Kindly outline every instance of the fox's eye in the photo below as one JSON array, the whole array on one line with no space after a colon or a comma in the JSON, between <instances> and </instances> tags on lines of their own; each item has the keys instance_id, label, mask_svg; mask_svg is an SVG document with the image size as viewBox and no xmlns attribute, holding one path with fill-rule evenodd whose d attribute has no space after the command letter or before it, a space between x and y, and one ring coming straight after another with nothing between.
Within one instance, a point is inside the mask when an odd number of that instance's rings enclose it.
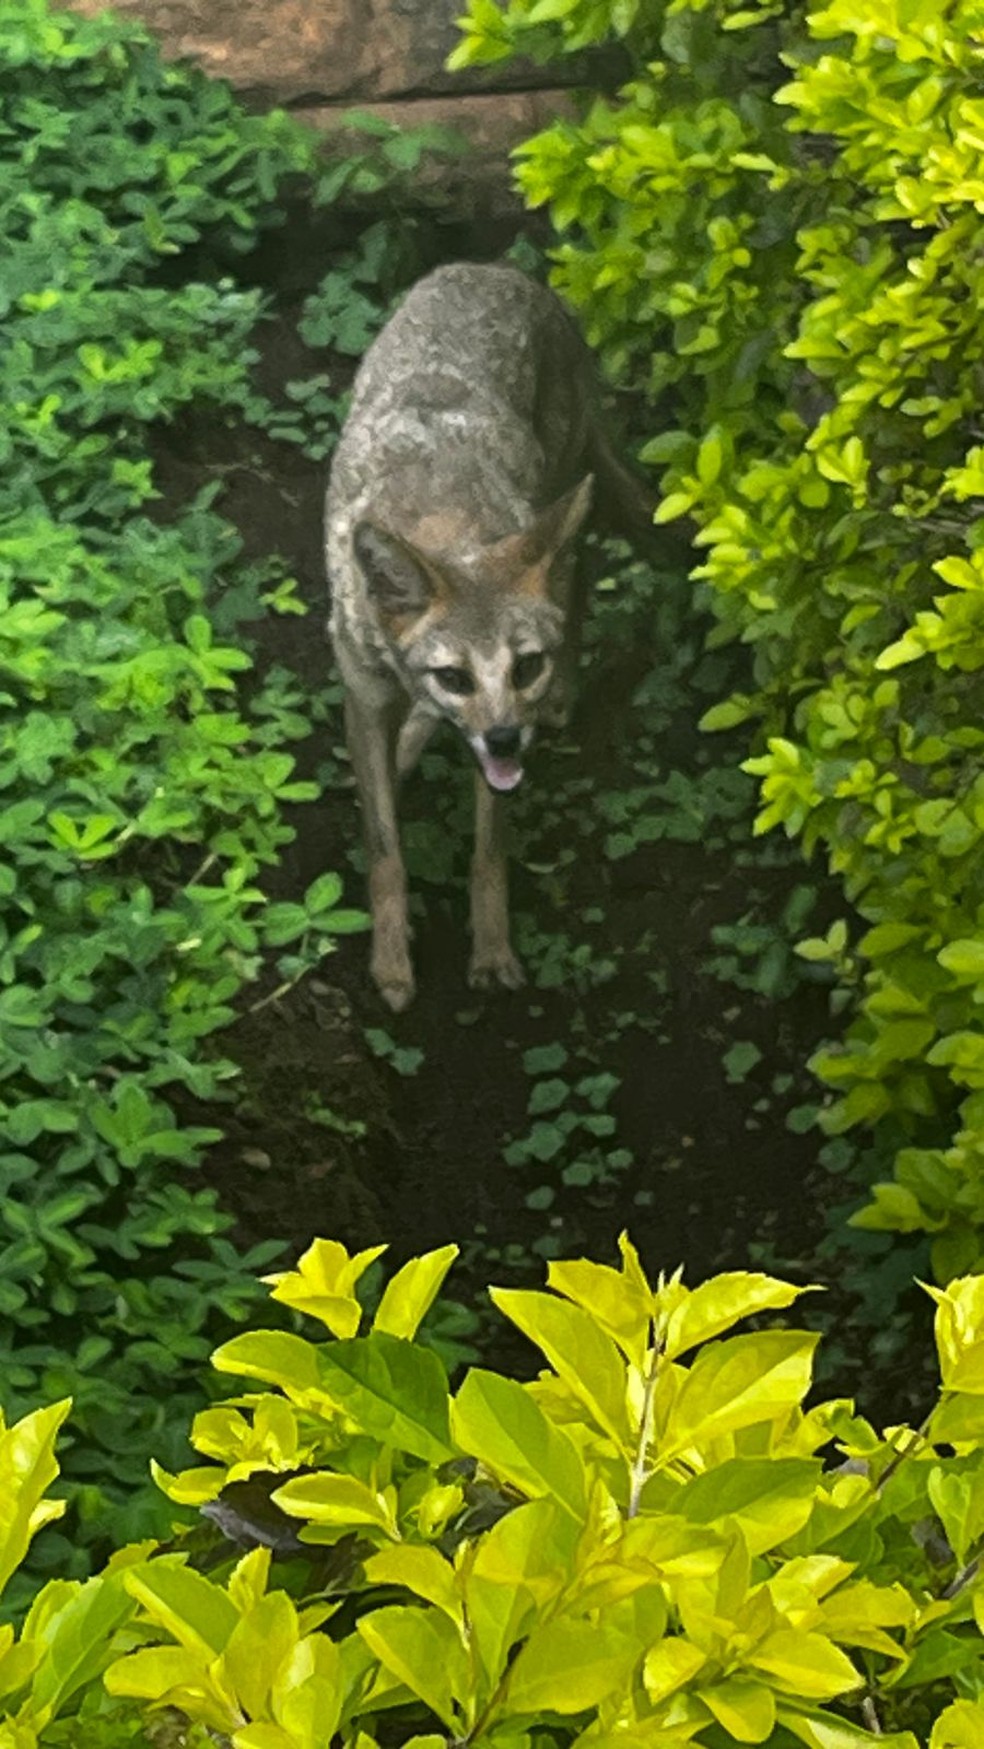
<instances>
[{"instance_id":1,"label":"fox's eye","mask_svg":"<svg viewBox=\"0 0 984 1749\"><path fill-rule=\"evenodd\" d=\"M453 695L464 696L472 694L475 690L475 682L473 678L466 670L455 667L441 667L431 670L434 677L445 691Z\"/></svg>"},{"instance_id":2,"label":"fox's eye","mask_svg":"<svg viewBox=\"0 0 984 1749\"><path fill-rule=\"evenodd\" d=\"M524 690L533 685L543 672L546 660L544 652L529 652L519 656L513 665L512 678L514 687L519 690Z\"/></svg>"}]
</instances>

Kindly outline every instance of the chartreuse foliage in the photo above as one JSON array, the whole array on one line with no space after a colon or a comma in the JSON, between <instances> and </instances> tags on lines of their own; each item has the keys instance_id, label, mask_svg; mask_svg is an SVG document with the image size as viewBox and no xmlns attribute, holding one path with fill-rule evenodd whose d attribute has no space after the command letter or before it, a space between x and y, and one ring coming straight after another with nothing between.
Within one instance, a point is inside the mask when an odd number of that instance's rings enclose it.
<instances>
[{"instance_id":1,"label":"chartreuse foliage","mask_svg":"<svg viewBox=\"0 0 984 1749\"><path fill-rule=\"evenodd\" d=\"M263 1474L296 1536L278 1588L268 1546L201 1574L178 1548L130 1547L86 1585L55 1580L39 1596L18 1637L8 1628L0 1645L0 1745L15 1749L62 1741L74 1714L89 1733L141 1707L173 1706L236 1749L371 1749L378 1743L584 1746L798 1742L810 1748L977 1749L984 1727L984 1293L980 1276L933 1290L942 1385L939 1402L918 1431L899 1426L881 1436L842 1399L805 1408L817 1336L787 1327L734 1331L744 1319L789 1308L804 1290L761 1274L733 1272L687 1290L678 1272L651 1284L624 1235L618 1269L585 1261L550 1263L547 1291L491 1290L496 1305L541 1351L546 1367L531 1384L473 1368L453 1396L440 1361L416 1336L456 1251L453 1245L410 1262L392 1278L368 1327L355 1288L378 1249L350 1256L340 1244L317 1240L293 1271L272 1278L275 1297L321 1325L321 1340L274 1330L238 1336L213 1357L218 1370L253 1381L254 1388L197 1416L191 1438L209 1465L159 1480L175 1502L209 1502L236 1481ZM0 1583L52 1507L44 1500L63 1403L28 1417L0 1438Z\"/></svg>"},{"instance_id":2,"label":"chartreuse foliage","mask_svg":"<svg viewBox=\"0 0 984 1749\"><path fill-rule=\"evenodd\" d=\"M294 605L292 584L239 564L236 532L211 509L214 484L158 522L146 510L156 496L148 427L193 404L230 418L249 396L250 337L260 300L228 279L194 280L181 268L182 251L204 241L226 261L248 249L281 179L308 163L312 147L286 116L245 116L224 86L164 64L140 29L50 11L42 0L9 0L0 11L0 865L0 1350L8 1409L71 1393L75 1400L68 1471L88 1485L80 1499L87 1528L113 1493L143 1481L150 1452L179 1437L181 1392L226 1323L255 1298L254 1270L277 1250L267 1245L245 1260L221 1236L230 1222L185 1176L217 1131L178 1121L174 1096L213 1097L234 1067L202 1042L232 1018L235 996L267 966L271 984L295 980L361 918L338 909L342 883L328 873L296 904L268 904L260 879L292 836L283 808L316 792L296 779L291 744L308 731L293 684L276 673L242 705L236 687L252 663L233 635L238 618ZM45 1540L50 1559L81 1571L83 1537Z\"/></svg>"},{"instance_id":3,"label":"chartreuse foliage","mask_svg":"<svg viewBox=\"0 0 984 1749\"><path fill-rule=\"evenodd\" d=\"M751 646L752 689L709 713L706 727L761 723L761 750L747 766L762 782L761 831L777 826L826 852L863 927L807 949L834 962L859 995L845 1039L818 1054L813 1067L837 1094L825 1120L833 1131L875 1123L897 1154L894 1182L877 1186L863 1224L934 1234L933 1264L941 1280L977 1263L984 1214L984 787L979 692L984 650L984 529L977 512L984 484L979 378L984 347L979 60L984 18L979 0L788 0L750 5L744 0L469 0L457 64L531 51L541 59L608 38L623 38L638 71L616 100L595 100L579 125L561 121L522 147L519 180L531 205L547 203L563 235L553 275L616 373L659 396L660 430L647 455L664 469L660 521L690 514L706 556L694 574L709 584L724 630Z\"/></svg>"}]
</instances>

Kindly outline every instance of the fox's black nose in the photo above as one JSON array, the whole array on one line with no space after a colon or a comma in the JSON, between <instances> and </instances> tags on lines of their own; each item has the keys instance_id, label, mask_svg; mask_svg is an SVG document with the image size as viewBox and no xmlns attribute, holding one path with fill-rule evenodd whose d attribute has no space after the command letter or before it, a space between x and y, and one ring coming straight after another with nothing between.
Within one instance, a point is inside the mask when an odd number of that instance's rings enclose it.
<instances>
[{"instance_id":1,"label":"fox's black nose","mask_svg":"<svg viewBox=\"0 0 984 1749\"><path fill-rule=\"evenodd\" d=\"M521 750L521 731L519 727L511 726L495 726L488 730L484 737L487 749L492 756L506 758L514 756Z\"/></svg>"}]
</instances>

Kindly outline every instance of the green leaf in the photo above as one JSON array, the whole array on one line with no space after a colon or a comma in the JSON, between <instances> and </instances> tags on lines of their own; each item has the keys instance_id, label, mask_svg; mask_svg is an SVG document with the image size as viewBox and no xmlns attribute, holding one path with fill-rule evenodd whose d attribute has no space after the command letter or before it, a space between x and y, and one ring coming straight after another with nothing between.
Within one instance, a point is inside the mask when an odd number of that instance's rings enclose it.
<instances>
[{"instance_id":1,"label":"green leaf","mask_svg":"<svg viewBox=\"0 0 984 1749\"><path fill-rule=\"evenodd\" d=\"M340 875L329 872L318 877L305 891L303 905L309 916L315 916L334 907L342 894L343 884Z\"/></svg>"},{"instance_id":2,"label":"green leaf","mask_svg":"<svg viewBox=\"0 0 984 1749\"><path fill-rule=\"evenodd\" d=\"M527 1074L536 1076L554 1073L563 1068L568 1060L568 1052L561 1043L529 1048L523 1055L523 1068Z\"/></svg>"},{"instance_id":3,"label":"green leaf","mask_svg":"<svg viewBox=\"0 0 984 1749\"><path fill-rule=\"evenodd\" d=\"M950 941L937 955L940 964L949 971L960 977L976 981L984 980L984 939L967 938Z\"/></svg>"}]
</instances>

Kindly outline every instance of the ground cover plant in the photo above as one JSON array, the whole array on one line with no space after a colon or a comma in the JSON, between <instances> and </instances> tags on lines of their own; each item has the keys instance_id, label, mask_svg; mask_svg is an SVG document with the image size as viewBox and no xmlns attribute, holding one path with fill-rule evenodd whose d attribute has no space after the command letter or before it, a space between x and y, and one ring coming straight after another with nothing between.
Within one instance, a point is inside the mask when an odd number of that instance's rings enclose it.
<instances>
[{"instance_id":1,"label":"ground cover plant","mask_svg":"<svg viewBox=\"0 0 984 1749\"><path fill-rule=\"evenodd\" d=\"M242 1256L225 1237L231 1224L212 1192L182 1175L221 1131L176 1113L175 1094L209 1100L235 1068L202 1042L231 1019L237 992L262 975L288 989L361 914L340 907L341 880L324 871L294 902L269 903L259 879L293 835L283 810L318 791L297 778L291 746L309 727L286 675L270 674L246 703L236 688L252 665L235 627L267 606L299 611L290 578L241 561L235 529L212 510L213 483L157 521L148 429L188 405L263 412L247 377L260 298L227 276L196 280L178 267L183 253L203 239L229 260L251 247L280 181L309 163L310 145L284 116L246 117L223 87L164 66L144 34L106 19L83 23L33 0L13 0L0 17L3 129L0 138L0 295L5 342L0 352L0 835L5 853L0 875L0 1346L8 1408L71 1391L75 1403L67 1461L83 1523L72 1541L50 1538L46 1557L65 1574L80 1560L87 1532L124 1493L134 1526L147 1509L146 1458L169 1441L184 1384L205 1359L215 1333L252 1303L254 1269L280 1249L275 1237Z\"/></svg>"},{"instance_id":2,"label":"ground cover plant","mask_svg":"<svg viewBox=\"0 0 984 1749\"><path fill-rule=\"evenodd\" d=\"M330 1749L331 1744L516 1744L805 1744L806 1748L975 1749L984 1723L984 1622L982 1618L984 1305L979 1276L932 1290L941 1387L922 1425L879 1432L845 1398L807 1403L818 1336L784 1322L804 1288L761 1273L733 1271L688 1289L680 1271L648 1279L634 1245L622 1234L617 1267L581 1260L550 1263L546 1290L490 1290L496 1308L540 1353L532 1382L476 1366L452 1393L441 1359L416 1336L455 1256L455 1245L407 1261L366 1312L359 1288L381 1252L317 1239L293 1268L270 1277L274 1299L297 1315L296 1331L251 1329L220 1347L212 1363L237 1394L198 1413L190 1436L205 1464L157 1480L183 1516L199 1505L211 1527L119 1549L105 1570L87 1581L50 1580L20 1627L0 1630L0 1742L8 1749L60 1744L215 1743L234 1749ZM48 1497L65 1400L26 1416L0 1433L0 1589L60 1503Z\"/></svg>"},{"instance_id":3,"label":"ground cover plant","mask_svg":"<svg viewBox=\"0 0 984 1749\"><path fill-rule=\"evenodd\" d=\"M615 37L631 51L638 73L615 101L595 100L581 124L559 123L524 147L518 176L531 205L547 204L561 235L553 274L617 377L647 389L659 422L647 456L661 470L663 522L691 516L705 557L693 575L709 586L724 636L740 636L752 658L740 695L709 713L706 726L760 724L750 769L761 781L760 831L779 826L826 855L851 904L830 935L809 940L807 955L833 965L852 996L843 1034L814 1056L814 1071L835 1091L824 1118L833 1134L872 1124L882 1171L861 1220L866 1227L932 1235L932 1264L941 1280L978 1262L982 1216L980 725L976 702L980 653L980 357L977 62L982 24L978 6L804 4L623 4L621 0L473 0L456 62L501 59L519 48L542 59Z\"/></svg>"}]
</instances>

